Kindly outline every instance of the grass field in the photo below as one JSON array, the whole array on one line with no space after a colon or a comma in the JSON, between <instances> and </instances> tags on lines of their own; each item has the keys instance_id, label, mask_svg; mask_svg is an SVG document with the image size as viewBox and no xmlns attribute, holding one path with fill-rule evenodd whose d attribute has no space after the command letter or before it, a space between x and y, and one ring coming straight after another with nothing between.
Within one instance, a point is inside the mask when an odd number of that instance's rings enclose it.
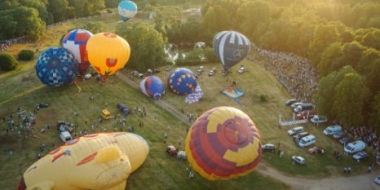
<instances>
[{"instance_id":1,"label":"grass field","mask_svg":"<svg viewBox=\"0 0 380 190\"><path fill-rule=\"evenodd\" d=\"M125 131L127 126L134 126L136 133L141 135L148 141L150 148L149 156L143 166L129 177L127 189L226 189L290 189L286 185L254 172L246 176L226 181L208 181L197 175L193 180L188 180L187 162L167 155L165 149L167 144L174 144L182 150L184 149L184 142L186 135L186 129L191 124L183 122L162 108L154 104L154 100L150 99L115 76L110 77L105 85L101 85L94 79L83 81L78 80L77 84L72 84L65 87L51 88L42 84L34 73L34 61L23 63L16 71L0 74L0 118L6 117L12 114L17 124L17 108L23 108L28 112L33 110L36 103L43 101L48 102L51 106L40 110L36 115L37 121L34 132L38 138L34 138L30 135L24 139L24 133L20 130L21 137L17 135L18 127L8 134L5 132L6 124L1 119L0 154L0 189L15 189L22 174L36 159L35 155L41 144L45 144L51 149L52 142L57 146L61 144L58 130L54 127L41 134L40 130L47 124L54 126L57 120L64 120L77 125L76 131L103 132L121 128ZM219 72L223 68L217 63L205 64L205 73L198 79L204 92L204 96L199 103L189 105L184 102L184 97L175 95L167 89L164 100L179 109L183 109L185 113L191 113L197 115L217 106L232 106L242 110L250 116L260 131L263 143L281 143L281 149L285 151L285 156L281 159L274 153L264 153L262 161L291 176L300 176L315 178L340 175L342 167L348 164L352 166L354 173L361 173L366 171L366 162L357 165L349 156L338 163L332 155L333 150L342 150L342 146L331 139L324 136L321 132L324 126L316 127L309 125L304 126L308 132L315 134L317 138L317 145L324 147L326 151L325 156L312 156L307 154L305 149L297 148L292 140L285 132L292 127L278 128L279 114L284 119L290 119L292 115L290 110L283 103L289 96L272 75L257 63L245 60L239 64L245 65L247 72L240 75L236 73L238 65L232 68L232 74L227 78L218 72L215 76L207 77L208 70L216 66ZM147 111L146 117L135 114L128 117L126 126L119 125L118 120L105 121L99 124L98 119L101 109L108 108L112 114L118 114L115 104L124 103L131 107L145 107ZM81 25L89 20L79 20L53 27L41 41L41 51L47 47L59 46L59 36L65 34L67 30ZM234 80L245 92L244 96L240 97L241 105L219 92L230 84ZM289 158L295 154L303 156L307 159L307 165L303 167L293 166ZM33 44L12 45L9 52L16 54L22 49L36 49ZM116 17L105 17L103 22L108 23L109 32L114 29ZM160 76L166 84L167 73L162 72L156 76ZM165 131L169 135L166 144L163 142ZM93 131L90 126L92 122L99 126ZM143 128L138 127L141 121L145 122ZM197 66L188 66L189 69L196 70ZM260 97L265 97L267 101L261 101ZM121 72L128 76L128 70ZM12 156L8 156L10 151L14 152ZM182 144L176 143L179 138ZM92 95L95 100L89 100Z\"/></svg>"}]
</instances>

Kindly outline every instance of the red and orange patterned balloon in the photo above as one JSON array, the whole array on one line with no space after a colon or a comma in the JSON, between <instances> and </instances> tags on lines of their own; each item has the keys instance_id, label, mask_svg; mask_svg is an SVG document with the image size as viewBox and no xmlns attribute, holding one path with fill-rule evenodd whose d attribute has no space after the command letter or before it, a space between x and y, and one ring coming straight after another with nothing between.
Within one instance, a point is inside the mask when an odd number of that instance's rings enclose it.
<instances>
[{"instance_id":1,"label":"red and orange patterned balloon","mask_svg":"<svg viewBox=\"0 0 380 190\"><path fill-rule=\"evenodd\" d=\"M253 122L247 114L240 110L232 107L217 107L203 113L194 123L189 130L186 140L186 152L187 158L193 169L203 177L209 180L226 180L245 175L251 172L257 167L261 160L262 151L261 148L261 138L258 130Z\"/></svg>"}]
</instances>

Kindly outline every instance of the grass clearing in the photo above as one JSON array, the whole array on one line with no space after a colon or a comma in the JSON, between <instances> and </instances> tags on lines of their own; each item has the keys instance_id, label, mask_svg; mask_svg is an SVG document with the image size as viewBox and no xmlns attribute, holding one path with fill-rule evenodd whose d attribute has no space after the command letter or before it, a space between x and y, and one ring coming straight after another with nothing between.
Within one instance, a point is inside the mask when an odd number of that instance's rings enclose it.
<instances>
[{"instance_id":1,"label":"grass clearing","mask_svg":"<svg viewBox=\"0 0 380 190\"><path fill-rule=\"evenodd\" d=\"M58 137L59 133L54 124L59 120L64 120L77 125L76 131L103 132L121 128L125 131L127 126L132 125L137 133L144 137L148 141L150 148L149 156L143 166L129 177L127 188L132 189L231 189L250 189L254 187L258 189L290 189L287 185L270 178L262 176L255 171L246 176L226 181L207 181L198 175L192 180L188 180L187 162L167 155L165 149L167 144L173 144L183 151L186 129L190 123L185 123L154 103L154 100L150 99L115 76L110 77L105 85L100 85L94 78L59 88L51 88L42 84L35 74L34 67L35 60L28 62L22 63L19 70L0 74L0 118L6 117L13 114L17 123L16 111L20 106L27 111L33 111L35 104L42 101L48 102L51 106L40 110L36 116L35 132L38 138L34 138L30 135L26 138L18 137L16 128L8 135L5 131L6 125L1 119L0 148L0 189L15 189L26 168L36 161L35 154L43 143L52 149L52 143L56 146L62 144ZM175 95L167 89L164 100L179 109L183 109L185 113L201 114L205 111L218 106L232 106L242 110L250 116L260 131L263 143L281 143L281 149L285 151L285 158L279 159L276 153L263 153L264 162L291 176L314 177L322 177L340 175L342 167L351 164L353 173L361 173L366 171L367 161L358 165L349 157L345 157L339 162L331 155L334 150L342 151L342 146L329 138L325 137L321 132L324 126L316 127L309 125L305 126L306 130L317 137L317 145L324 147L326 151L325 156L314 156L306 154L306 148L302 149L296 147L286 132L290 127L278 128L279 114L284 120L292 118L291 111L283 103L289 96L273 76L257 63L245 60L239 63L245 65L247 72L240 75L236 73L238 66L231 68L232 72L228 78L221 75L222 66L217 63L204 64L205 72L200 76L199 81L205 95L200 102L190 105L184 102L184 97ZM125 103L131 108L144 106L148 112L145 118L135 113L127 118L127 124L124 128L117 120L98 122L100 111L105 108L109 109L112 114L118 114L116 103ZM66 23L50 28L45 38L40 42L40 53L44 49L51 46L59 46L59 37L75 26L79 26L90 20L77 20L70 23ZM231 98L223 95L219 92L230 84L236 80L238 87L245 91L245 95L239 98L243 105L240 105ZM307 159L307 166L301 167L292 165L290 157L295 154L303 156ZM10 52L15 55L22 49L36 49L34 44L11 45ZM162 71L158 76L166 83L168 74L164 68L158 68ZM213 67L217 67L218 71L215 76L208 77L206 72ZM109 29L113 29L116 18L106 17ZM52 128L43 133L39 131L47 124L52 124ZM169 134L166 145L163 141L165 131ZM99 126L95 130L91 129L90 123L95 123ZM194 71L199 66L190 66L186 67ZM145 122L143 128L138 127L141 121ZM267 101L260 101L260 96L266 97ZM178 139L182 141L181 145L176 144ZM9 157L9 151L13 151L13 156ZM121 72L128 76L128 71ZM79 113L77 117L73 112ZM89 100L92 95L94 100Z\"/></svg>"}]
</instances>

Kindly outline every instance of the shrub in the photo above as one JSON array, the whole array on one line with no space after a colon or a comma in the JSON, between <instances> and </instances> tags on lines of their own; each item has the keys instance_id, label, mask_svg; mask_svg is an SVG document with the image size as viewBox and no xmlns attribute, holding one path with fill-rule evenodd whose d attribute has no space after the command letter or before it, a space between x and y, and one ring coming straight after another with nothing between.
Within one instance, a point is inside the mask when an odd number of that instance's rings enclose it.
<instances>
[{"instance_id":1,"label":"shrub","mask_svg":"<svg viewBox=\"0 0 380 190\"><path fill-rule=\"evenodd\" d=\"M266 96L264 95L260 95L259 97L261 102L267 102L268 101Z\"/></svg>"},{"instance_id":2,"label":"shrub","mask_svg":"<svg viewBox=\"0 0 380 190\"><path fill-rule=\"evenodd\" d=\"M16 69L18 65L18 63L14 56L8 53L0 53L0 69L4 71L10 71Z\"/></svg>"},{"instance_id":3,"label":"shrub","mask_svg":"<svg viewBox=\"0 0 380 190\"><path fill-rule=\"evenodd\" d=\"M28 61L32 59L33 59L34 55L34 52L30 50L21 50L18 55L18 58L19 60Z\"/></svg>"}]
</instances>

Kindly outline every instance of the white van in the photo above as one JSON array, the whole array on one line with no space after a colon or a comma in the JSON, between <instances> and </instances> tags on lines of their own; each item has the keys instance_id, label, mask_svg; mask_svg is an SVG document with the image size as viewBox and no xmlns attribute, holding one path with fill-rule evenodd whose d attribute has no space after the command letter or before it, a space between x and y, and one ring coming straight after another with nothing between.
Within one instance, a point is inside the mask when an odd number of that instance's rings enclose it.
<instances>
[{"instance_id":1,"label":"white van","mask_svg":"<svg viewBox=\"0 0 380 190\"><path fill-rule=\"evenodd\" d=\"M287 133L291 136L295 135L296 134L300 133L304 131L304 128L301 126L297 126L299 127L295 127L287 131Z\"/></svg>"},{"instance_id":2,"label":"white van","mask_svg":"<svg viewBox=\"0 0 380 190\"><path fill-rule=\"evenodd\" d=\"M366 146L365 142L364 142L360 140L356 141L349 143L344 147L344 151L348 153L354 153L364 150Z\"/></svg>"},{"instance_id":3,"label":"white van","mask_svg":"<svg viewBox=\"0 0 380 190\"><path fill-rule=\"evenodd\" d=\"M60 137L63 142L66 142L72 140L72 138L71 134L67 131L63 131L62 133L61 131Z\"/></svg>"},{"instance_id":4,"label":"white van","mask_svg":"<svg viewBox=\"0 0 380 190\"><path fill-rule=\"evenodd\" d=\"M304 137L299 140L298 145L301 147L306 147L315 143L316 141L316 139L314 135L308 135Z\"/></svg>"},{"instance_id":5,"label":"white van","mask_svg":"<svg viewBox=\"0 0 380 190\"><path fill-rule=\"evenodd\" d=\"M342 132L343 131L342 126L338 125L332 125L334 126L329 126L322 132L326 135L331 135L335 134L339 132Z\"/></svg>"}]
</instances>

